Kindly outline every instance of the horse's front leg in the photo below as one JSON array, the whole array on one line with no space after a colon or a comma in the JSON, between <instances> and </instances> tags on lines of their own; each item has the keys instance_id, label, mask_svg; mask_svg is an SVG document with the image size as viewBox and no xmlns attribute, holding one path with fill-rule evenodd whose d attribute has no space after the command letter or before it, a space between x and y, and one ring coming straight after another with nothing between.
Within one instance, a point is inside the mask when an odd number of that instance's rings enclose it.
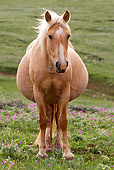
<instances>
[{"instance_id":1,"label":"horse's front leg","mask_svg":"<svg viewBox=\"0 0 114 170\"><path fill-rule=\"evenodd\" d=\"M60 127L62 131L63 139L63 157L66 159L74 159L74 155L70 152L70 146L68 142L67 131L67 112L66 114L67 110L67 107L69 99L70 94L70 90L69 86L68 86L65 92L62 94L61 99L59 103L60 115L58 121Z\"/></svg>"},{"instance_id":2,"label":"horse's front leg","mask_svg":"<svg viewBox=\"0 0 114 170\"><path fill-rule=\"evenodd\" d=\"M46 128L48 123L48 119L46 115L46 106L43 93L42 92L38 92L40 91L35 87L34 88L34 97L37 104L37 106L39 110L39 119L40 117L39 122L40 129L41 137L40 135L41 139L40 137L39 151L38 156L41 158L46 158L47 156L46 151L45 136Z\"/></svg>"}]
</instances>

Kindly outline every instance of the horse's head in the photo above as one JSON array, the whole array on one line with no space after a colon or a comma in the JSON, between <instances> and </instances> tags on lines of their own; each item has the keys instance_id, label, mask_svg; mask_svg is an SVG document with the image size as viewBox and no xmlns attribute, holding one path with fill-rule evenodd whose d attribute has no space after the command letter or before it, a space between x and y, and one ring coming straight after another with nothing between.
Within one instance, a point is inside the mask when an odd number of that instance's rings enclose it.
<instances>
[{"instance_id":1,"label":"horse's head","mask_svg":"<svg viewBox=\"0 0 114 170\"><path fill-rule=\"evenodd\" d=\"M52 61L55 66L56 70L56 72L60 73L64 73L66 70L68 66L67 55L68 46L68 42L70 35L70 29L66 26L68 21L69 21L70 15L68 11L67 10L63 16L61 16L61 18L62 22L57 21L59 22L53 24L49 29L47 33L46 42L48 56L50 57ZM51 22L52 18L50 13L47 11L45 14L45 19L48 23Z\"/></svg>"}]
</instances>

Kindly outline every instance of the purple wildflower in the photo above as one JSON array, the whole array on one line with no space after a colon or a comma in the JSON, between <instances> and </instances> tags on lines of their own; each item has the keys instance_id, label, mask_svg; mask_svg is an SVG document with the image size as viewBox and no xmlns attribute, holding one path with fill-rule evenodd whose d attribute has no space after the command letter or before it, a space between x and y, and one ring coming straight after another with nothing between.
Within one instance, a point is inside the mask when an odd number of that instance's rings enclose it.
<instances>
[{"instance_id":1,"label":"purple wildflower","mask_svg":"<svg viewBox=\"0 0 114 170\"><path fill-rule=\"evenodd\" d=\"M82 134L82 130L79 130L79 133Z\"/></svg>"},{"instance_id":2,"label":"purple wildflower","mask_svg":"<svg viewBox=\"0 0 114 170\"><path fill-rule=\"evenodd\" d=\"M11 162L11 165L14 165L14 162Z\"/></svg>"},{"instance_id":3,"label":"purple wildflower","mask_svg":"<svg viewBox=\"0 0 114 170\"><path fill-rule=\"evenodd\" d=\"M94 120L92 119L94 118L90 117L90 121Z\"/></svg>"},{"instance_id":4,"label":"purple wildflower","mask_svg":"<svg viewBox=\"0 0 114 170\"><path fill-rule=\"evenodd\" d=\"M4 161L2 162L5 164L8 162Z\"/></svg>"},{"instance_id":5,"label":"purple wildflower","mask_svg":"<svg viewBox=\"0 0 114 170\"><path fill-rule=\"evenodd\" d=\"M69 115L71 115L71 112L69 112Z\"/></svg>"}]
</instances>

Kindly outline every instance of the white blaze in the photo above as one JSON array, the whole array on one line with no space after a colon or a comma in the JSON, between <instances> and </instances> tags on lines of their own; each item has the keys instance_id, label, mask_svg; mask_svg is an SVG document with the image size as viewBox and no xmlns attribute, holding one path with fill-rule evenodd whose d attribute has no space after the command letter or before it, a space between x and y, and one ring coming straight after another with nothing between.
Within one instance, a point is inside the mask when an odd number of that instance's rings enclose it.
<instances>
[{"instance_id":1,"label":"white blaze","mask_svg":"<svg viewBox=\"0 0 114 170\"><path fill-rule=\"evenodd\" d=\"M64 58L64 48L62 44L60 42L60 57L61 61L62 61L66 60Z\"/></svg>"},{"instance_id":2,"label":"white blaze","mask_svg":"<svg viewBox=\"0 0 114 170\"><path fill-rule=\"evenodd\" d=\"M56 32L58 38L59 38L63 31L63 30L60 26L59 28Z\"/></svg>"}]
</instances>

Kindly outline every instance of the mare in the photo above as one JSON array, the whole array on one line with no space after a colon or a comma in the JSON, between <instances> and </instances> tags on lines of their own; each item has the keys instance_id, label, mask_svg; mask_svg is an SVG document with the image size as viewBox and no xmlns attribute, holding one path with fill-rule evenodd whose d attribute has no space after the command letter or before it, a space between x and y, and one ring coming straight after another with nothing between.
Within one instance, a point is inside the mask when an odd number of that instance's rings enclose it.
<instances>
[{"instance_id":1,"label":"mare","mask_svg":"<svg viewBox=\"0 0 114 170\"><path fill-rule=\"evenodd\" d=\"M88 82L88 73L86 68L84 64L79 56L75 51L69 39L71 32L68 23L70 19L70 14L67 10L61 17L55 13L51 11L46 11L43 18L40 22L39 26L37 27L38 33L38 37L33 41L30 44L27 48L26 53L22 59L19 65L17 73L17 84L18 88L23 95L28 99L36 103L39 110L39 118L40 134L38 138L36 139L35 144L39 144L39 154L38 152L39 157L43 158L47 157L46 150L53 148L52 137L52 132L54 127L52 122L56 122L57 132L56 145L62 147L63 157L67 159L73 159L74 155L70 151L70 147L67 136L67 114L66 114L68 102L80 96L86 87ZM63 144L61 144L61 131L63 138Z\"/></svg>"}]
</instances>

